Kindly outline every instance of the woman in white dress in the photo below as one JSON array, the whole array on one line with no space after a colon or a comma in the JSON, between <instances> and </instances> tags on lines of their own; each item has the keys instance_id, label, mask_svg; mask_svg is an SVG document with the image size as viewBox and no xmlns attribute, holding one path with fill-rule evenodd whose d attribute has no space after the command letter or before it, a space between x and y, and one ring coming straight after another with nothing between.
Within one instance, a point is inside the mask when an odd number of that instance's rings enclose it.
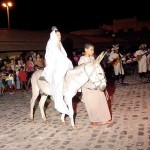
<instances>
[{"instance_id":1,"label":"woman in white dress","mask_svg":"<svg viewBox=\"0 0 150 150\"><path fill-rule=\"evenodd\" d=\"M55 108L60 112L69 115L69 111L65 102L63 98L63 87L64 77L68 69L73 69L73 67L72 62L68 59L67 54L61 42L61 34L55 26L54 28L53 26L52 31L50 34L50 38L47 43L45 57L45 63L46 67L44 69L40 78L40 80L41 80L45 79L50 85L52 96L54 100Z\"/></svg>"}]
</instances>

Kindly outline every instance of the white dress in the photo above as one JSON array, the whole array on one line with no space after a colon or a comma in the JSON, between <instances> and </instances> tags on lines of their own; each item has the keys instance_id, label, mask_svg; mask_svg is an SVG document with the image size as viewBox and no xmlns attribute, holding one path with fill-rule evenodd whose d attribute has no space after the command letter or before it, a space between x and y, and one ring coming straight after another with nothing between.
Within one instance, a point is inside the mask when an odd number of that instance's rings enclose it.
<instances>
[{"instance_id":1,"label":"white dress","mask_svg":"<svg viewBox=\"0 0 150 150\"><path fill-rule=\"evenodd\" d=\"M66 104L65 103L63 97L63 85L64 77L68 69L73 69L73 67L72 62L68 59L67 54L64 48L61 43L60 41L59 43L57 36L55 32L55 30L53 30L50 35L50 38L47 44L46 49L45 59L46 67L45 67L41 76L44 76L47 81L50 85L51 89L50 89L54 100L55 108L60 112L69 115L69 111ZM58 48L58 44L60 45L60 49Z\"/></svg>"}]
</instances>

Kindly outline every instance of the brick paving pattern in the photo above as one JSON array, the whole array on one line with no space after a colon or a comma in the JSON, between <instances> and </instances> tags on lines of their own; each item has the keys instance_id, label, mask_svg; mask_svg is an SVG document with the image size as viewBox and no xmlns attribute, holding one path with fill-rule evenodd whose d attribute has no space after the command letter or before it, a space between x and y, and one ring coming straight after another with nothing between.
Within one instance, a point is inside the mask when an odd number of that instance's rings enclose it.
<instances>
[{"instance_id":1,"label":"brick paving pattern","mask_svg":"<svg viewBox=\"0 0 150 150\"><path fill-rule=\"evenodd\" d=\"M77 103L76 129L72 129L69 118L67 118L67 125L62 124L60 120L60 114L54 109L53 105L53 101L47 100L50 102L46 110L47 117L50 122L47 124L43 123L38 105L36 104L37 108L35 112L35 119L34 123L29 122L30 109L30 105L31 91L26 92L18 91L13 95L6 94L0 97L0 150L150 150L150 84L141 82L137 75L126 76L126 81L130 84L127 86L116 86L115 89L112 86L112 91L114 90L113 98L111 103L112 119L114 123L110 125L105 125L97 127L91 127L86 110L82 102Z\"/></svg>"}]
</instances>

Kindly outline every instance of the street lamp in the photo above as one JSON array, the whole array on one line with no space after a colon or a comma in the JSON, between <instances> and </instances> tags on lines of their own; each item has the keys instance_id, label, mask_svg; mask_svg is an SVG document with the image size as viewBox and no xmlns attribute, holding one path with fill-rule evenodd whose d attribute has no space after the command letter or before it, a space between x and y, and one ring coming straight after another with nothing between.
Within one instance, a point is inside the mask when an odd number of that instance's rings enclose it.
<instances>
[{"instance_id":1,"label":"street lamp","mask_svg":"<svg viewBox=\"0 0 150 150\"><path fill-rule=\"evenodd\" d=\"M9 7L12 7L12 2L8 2L6 3L2 3L2 6L7 8L7 13L8 25L8 29L10 32L10 25L9 12Z\"/></svg>"}]
</instances>

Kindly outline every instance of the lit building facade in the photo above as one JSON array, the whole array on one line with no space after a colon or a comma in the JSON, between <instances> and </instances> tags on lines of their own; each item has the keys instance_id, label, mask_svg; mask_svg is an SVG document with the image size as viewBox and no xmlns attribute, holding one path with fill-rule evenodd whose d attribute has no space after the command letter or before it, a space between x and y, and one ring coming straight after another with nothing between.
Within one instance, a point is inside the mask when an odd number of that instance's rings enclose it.
<instances>
[{"instance_id":1,"label":"lit building facade","mask_svg":"<svg viewBox=\"0 0 150 150\"><path fill-rule=\"evenodd\" d=\"M114 33L123 32L129 32L133 31L136 32L145 30L149 30L150 32L150 21L138 21L136 17L132 18L120 19L117 20L115 19L114 18L113 23L112 25L106 25L104 24L101 28L105 30L110 31Z\"/></svg>"}]
</instances>

